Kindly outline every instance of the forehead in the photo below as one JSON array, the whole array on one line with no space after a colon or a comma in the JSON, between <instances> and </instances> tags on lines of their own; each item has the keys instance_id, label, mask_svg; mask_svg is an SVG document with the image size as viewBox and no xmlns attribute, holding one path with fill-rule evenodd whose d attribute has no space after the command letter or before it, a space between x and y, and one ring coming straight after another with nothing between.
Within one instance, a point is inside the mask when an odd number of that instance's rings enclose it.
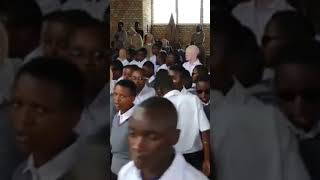
<instances>
[{"instance_id":1,"label":"forehead","mask_svg":"<svg viewBox=\"0 0 320 180\"><path fill-rule=\"evenodd\" d=\"M204 81L198 81L196 84L196 88L199 89L210 89L210 82Z\"/></svg>"},{"instance_id":2,"label":"forehead","mask_svg":"<svg viewBox=\"0 0 320 180\"><path fill-rule=\"evenodd\" d=\"M135 76L143 76L143 74L144 74L142 70L138 70L134 71L132 75Z\"/></svg>"},{"instance_id":3,"label":"forehead","mask_svg":"<svg viewBox=\"0 0 320 180\"><path fill-rule=\"evenodd\" d=\"M80 28L76 30L70 40L69 44L72 46L79 46L87 48L106 48L106 39L104 39L104 37L101 31L100 31L96 28L92 27L89 27L85 28Z\"/></svg>"},{"instance_id":4,"label":"forehead","mask_svg":"<svg viewBox=\"0 0 320 180\"><path fill-rule=\"evenodd\" d=\"M138 130L143 131L162 132L166 132L167 130L163 124L163 120L162 122L159 118L159 114L156 111L152 110L153 111L142 108L139 107L135 109L135 111L132 117L129 122L129 128L137 129Z\"/></svg>"},{"instance_id":5,"label":"forehead","mask_svg":"<svg viewBox=\"0 0 320 180\"><path fill-rule=\"evenodd\" d=\"M43 105L50 106L56 105L60 103L60 100L64 99L63 93L60 87L57 85L48 81L39 79L32 76L28 74L22 74L17 80L14 85L13 92L13 97L24 99L28 101Z\"/></svg>"},{"instance_id":6,"label":"forehead","mask_svg":"<svg viewBox=\"0 0 320 180\"><path fill-rule=\"evenodd\" d=\"M119 94L130 95L131 93L130 94L130 89L126 87L120 85L116 85L114 88L114 92Z\"/></svg>"}]
</instances>

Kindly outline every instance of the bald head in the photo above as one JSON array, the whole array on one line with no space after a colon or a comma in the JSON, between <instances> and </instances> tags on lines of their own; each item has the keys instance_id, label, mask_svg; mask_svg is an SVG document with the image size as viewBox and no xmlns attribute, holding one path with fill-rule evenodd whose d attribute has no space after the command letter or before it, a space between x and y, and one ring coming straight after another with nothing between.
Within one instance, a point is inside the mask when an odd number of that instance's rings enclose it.
<instances>
[{"instance_id":1,"label":"bald head","mask_svg":"<svg viewBox=\"0 0 320 180\"><path fill-rule=\"evenodd\" d=\"M190 62L192 62L196 61L198 55L200 51L198 47L194 45L191 45L187 47L186 52L186 60Z\"/></svg>"}]
</instances>

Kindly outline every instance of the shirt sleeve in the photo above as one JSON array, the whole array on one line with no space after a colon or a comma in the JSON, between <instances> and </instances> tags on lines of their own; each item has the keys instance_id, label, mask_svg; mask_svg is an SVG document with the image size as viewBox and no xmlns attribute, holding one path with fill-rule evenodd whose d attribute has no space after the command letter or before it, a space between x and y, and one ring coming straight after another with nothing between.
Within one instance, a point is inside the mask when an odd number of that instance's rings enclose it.
<instances>
[{"instance_id":1,"label":"shirt sleeve","mask_svg":"<svg viewBox=\"0 0 320 180\"><path fill-rule=\"evenodd\" d=\"M209 130L210 130L210 124L208 119L204 111L204 109L199 99L197 98L195 98L197 103L198 114L199 126L199 130L202 132Z\"/></svg>"}]
</instances>

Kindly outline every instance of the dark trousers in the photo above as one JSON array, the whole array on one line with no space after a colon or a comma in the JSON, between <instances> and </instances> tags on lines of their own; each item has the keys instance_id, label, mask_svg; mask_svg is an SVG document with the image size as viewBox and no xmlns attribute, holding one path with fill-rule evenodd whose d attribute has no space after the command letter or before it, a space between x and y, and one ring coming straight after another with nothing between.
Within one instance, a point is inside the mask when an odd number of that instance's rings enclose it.
<instances>
[{"instance_id":1,"label":"dark trousers","mask_svg":"<svg viewBox=\"0 0 320 180\"><path fill-rule=\"evenodd\" d=\"M198 151L198 152L186 154L183 155L186 161L194 167L200 171L202 171L203 154L203 151Z\"/></svg>"}]
</instances>

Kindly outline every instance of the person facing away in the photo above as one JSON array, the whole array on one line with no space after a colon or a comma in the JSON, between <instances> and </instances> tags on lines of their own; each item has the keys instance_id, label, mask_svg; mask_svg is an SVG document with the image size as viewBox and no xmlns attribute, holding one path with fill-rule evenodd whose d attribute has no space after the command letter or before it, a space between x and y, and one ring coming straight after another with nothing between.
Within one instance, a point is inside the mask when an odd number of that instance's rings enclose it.
<instances>
[{"instance_id":1,"label":"person facing away","mask_svg":"<svg viewBox=\"0 0 320 180\"><path fill-rule=\"evenodd\" d=\"M199 65L203 65L202 64L197 57L199 55L200 51L198 47L194 45L191 45L187 47L185 57L186 55L186 61L188 61L183 64L183 66L184 68L189 71L190 75L192 75L192 72L195 66Z\"/></svg>"},{"instance_id":2,"label":"person facing away","mask_svg":"<svg viewBox=\"0 0 320 180\"><path fill-rule=\"evenodd\" d=\"M161 70L157 73L156 78L155 88L158 96L166 98L172 102L175 106L178 112L179 118L177 127L180 131L180 135L178 143L175 146L176 151L182 153L187 161L192 165L199 170L202 170L203 173L208 176L210 175L210 141L209 143L210 126L209 122L203 110L203 106L197 96L190 94L183 94L179 91L175 89L171 78L167 70Z\"/></svg>"},{"instance_id":3,"label":"person facing away","mask_svg":"<svg viewBox=\"0 0 320 180\"><path fill-rule=\"evenodd\" d=\"M110 117L105 110L109 103L108 99L109 95L107 91L108 86L107 83L108 80L106 71L107 67L107 62L111 56L108 50L109 42L109 38L106 31L103 23L89 16L86 18L79 19L73 23L73 30L67 41L67 51L66 58L80 69L85 79L85 107L82 114L82 118L76 128L78 133L85 136L93 133L102 127L104 127L109 121L105 120Z\"/></svg>"},{"instance_id":4,"label":"person facing away","mask_svg":"<svg viewBox=\"0 0 320 180\"><path fill-rule=\"evenodd\" d=\"M147 79L145 71L143 69L139 68L139 69L133 71L132 76L130 80L132 80L135 84L137 87L137 95L135 101L133 102L137 105L144 101L145 100L156 95L154 88L147 86Z\"/></svg>"},{"instance_id":5,"label":"person facing away","mask_svg":"<svg viewBox=\"0 0 320 180\"><path fill-rule=\"evenodd\" d=\"M147 49L145 48L141 48L137 50L136 56L134 60L130 62L130 64L135 65L136 65L140 68L142 68L143 64L147 61Z\"/></svg>"},{"instance_id":6,"label":"person facing away","mask_svg":"<svg viewBox=\"0 0 320 180\"><path fill-rule=\"evenodd\" d=\"M64 179L64 176L73 166L78 157L80 142L77 135L74 131L74 128L80 119L82 109L84 105L83 97L84 87L84 81L80 72L76 66L63 59L39 57L24 65L19 71L14 82L10 104L10 114L15 132L16 140L17 145L21 151L27 154L28 158L18 166L13 176L12 180L28 180L37 179L42 180L49 179Z\"/></svg>"},{"instance_id":7,"label":"person facing away","mask_svg":"<svg viewBox=\"0 0 320 180\"><path fill-rule=\"evenodd\" d=\"M318 153L320 149L320 115L319 111L320 107L320 96L319 92L320 88L320 82L317 80L320 76L320 65L319 60L320 56L319 52L320 48L319 42L310 42L307 44L300 44L295 47L290 49L286 55L282 56L280 64L276 67L275 76L275 89L280 108L287 118L290 123L291 129L300 142L300 153L309 172L313 180L314 179L319 179L320 175L318 168L320 164L320 157Z\"/></svg>"},{"instance_id":8,"label":"person facing away","mask_svg":"<svg viewBox=\"0 0 320 180\"><path fill-rule=\"evenodd\" d=\"M124 165L130 161L129 154L127 136L128 138L128 120L129 122L131 117L134 109L134 101L137 93L136 90L136 85L132 81L128 80L121 80L115 85L112 97L113 97L113 101L118 112L114 117L111 123L111 134L110 139L112 158L111 165L112 179L116 178L119 172L123 165Z\"/></svg>"},{"instance_id":9,"label":"person facing away","mask_svg":"<svg viewBox=\"0 0 320 180\"><path fill-rule=\"evenodd\" d=\"M120 170L118 180L124 180L128 179L133 180L144 180L149 179L170 180L174 179L181 180L208 180L201 172L197 170L188 163L186 161L182 155L174 150L174 145L178 142L179 136L179 131L177 128L178 115L174 105L168 99L157 97L153 97L141 103L135 110L129 122L129 130L128 136L130 156L132 161L127 164Z\"/></svg>"},{"instance_id":10,"label":"person facing away","mask_svg":"<svg viewBox=\"0 0 320 180\"><path fill-rule=\"evenodd\" d=\"M154 65L152 62L148 61L144 63L143 68L145 75L145 76L147 79L147 80L146 84L150 87L154 87L155 80L155 76Z\"/></svg>"}]
</instances>

